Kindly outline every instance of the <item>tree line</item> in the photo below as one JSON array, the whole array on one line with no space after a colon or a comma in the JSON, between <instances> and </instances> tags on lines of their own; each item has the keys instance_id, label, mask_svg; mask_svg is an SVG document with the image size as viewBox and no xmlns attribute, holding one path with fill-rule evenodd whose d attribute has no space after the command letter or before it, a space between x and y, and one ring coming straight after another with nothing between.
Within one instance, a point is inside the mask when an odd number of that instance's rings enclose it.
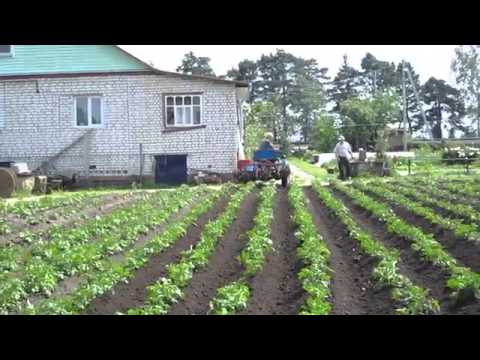
<instances>
[{"instance_id":1,"label":"tree line","mask_svg":"<svg viewBox=\"0 0 480 360\"><path fill-rule=\"evenodd\" d=\"M407 131L416 137L450 138L458 134L464 137L478 136L480 132L480 46L460 46L455 49L455 59L451 65L456 77L456 87L452 86L443 80L431 77L422 85L412 63L395 63L382 60L367 52L358 69L349 63L347 56L343 57L342 65L334 76L329 76L329 69L320 65L316 59L305 59L279 49L274 53L262 55L258 60L245 59L227 73L225 79L248 82L250 87L247 116L247 148L259 140L265 131L273 132L275 142L287 149L293 135L298 135L302 143L307 144L319 151L331 151L338 135L343 134L354 146L367 148L376 142L379 134L387 128L403 128L403 78L404 67L409 69L413 83L405 80ZM215 76L208 57L198 57L192 52L186 54L178 71L186 74ZM420 99L420 104L416 102L415 88ZM421 113L420 105L424 109L425 121Z\"/></svg>"}]
</instances>

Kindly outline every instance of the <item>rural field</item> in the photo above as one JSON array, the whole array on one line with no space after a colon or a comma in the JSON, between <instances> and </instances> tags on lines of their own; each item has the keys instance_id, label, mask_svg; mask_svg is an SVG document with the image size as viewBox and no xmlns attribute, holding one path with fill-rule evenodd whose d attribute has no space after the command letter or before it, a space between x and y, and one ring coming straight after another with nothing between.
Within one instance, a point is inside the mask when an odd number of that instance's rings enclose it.
<instances>
[{"instance_id":1,"label":"rural field","mask_svg":"<svg viewBox=\"0 0 480 360\"><path fill-rule=\"evenodd\" d=\"M359 179L350 184L331 180L326 184L312 174L308 185L296 180L286 189L274 183L236 185L181 187L164 190L105 190L64 193L30 199L0 200L0 310L1 314L54 315L358 315L388 315L479 314L480 264L480 181L474 176L439 177L423 176Z\"/></svg>"}]
</instances>

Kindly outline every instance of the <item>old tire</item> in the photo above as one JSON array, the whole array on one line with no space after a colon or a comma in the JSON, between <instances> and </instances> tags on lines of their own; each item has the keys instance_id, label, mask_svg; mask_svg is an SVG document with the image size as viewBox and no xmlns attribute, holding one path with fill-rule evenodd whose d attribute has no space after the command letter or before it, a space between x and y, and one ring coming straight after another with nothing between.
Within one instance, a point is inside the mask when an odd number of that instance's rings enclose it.
<instances>
[{"instance_id":1,"label":"old tire","mask_svg":"<svg viewBox=\"0 0 480 360\"><path fill-rule=\"evenodd\" d=\"M17 180L16 174L11 169L5 168L0 168L0 197L3 198L7 198L11 197L14 192L15 192Z\"/></svg>"}]
</instances>

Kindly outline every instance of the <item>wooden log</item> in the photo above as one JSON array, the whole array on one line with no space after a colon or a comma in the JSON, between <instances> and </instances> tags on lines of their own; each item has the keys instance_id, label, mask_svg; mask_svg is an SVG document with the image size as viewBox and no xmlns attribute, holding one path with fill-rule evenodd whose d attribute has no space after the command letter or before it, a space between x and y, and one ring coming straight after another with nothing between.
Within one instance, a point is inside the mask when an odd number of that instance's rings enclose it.
<instances>
[{"instance_id":1,"label":"wooden log","mask_svg":"<svg viewBox=\"0 0 480 360\"><path fill-rule=\"evenodd\" d=\"M8 168L0 168L0 197L4 198L8 198L12 196L15 191L17 184L17 177L15 173L12 169Z\"/></svg>"}]
</instances>

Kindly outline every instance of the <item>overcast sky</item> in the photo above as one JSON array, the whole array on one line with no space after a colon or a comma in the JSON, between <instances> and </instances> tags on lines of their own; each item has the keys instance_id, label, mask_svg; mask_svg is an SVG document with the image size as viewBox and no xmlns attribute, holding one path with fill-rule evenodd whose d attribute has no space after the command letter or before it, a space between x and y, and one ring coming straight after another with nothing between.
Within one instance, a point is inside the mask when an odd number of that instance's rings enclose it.
<instances>
[{"instance_id":1,"label":"overcast sky","mask_svg":"<svg viewBox=\"0 0 480 360\"><path fill-rule=\"evenodd\" d=\"M152 61L157 69L168 71L175 71L180 64L185 53L192 51L198 56L206 56L211 58L211 65L217 75L225 75L228 70L235 66L243 59L257 60L264 54L274 52L278 48L304 58L315 58L321 67L329 67L329 76L334 76L341 65L343 55L347 54L351 65L359 68L361 60L368 51L380 60L398 63L403 59L412 63L416 72L420 75L420 81L425 82L430 76L443 79L454 85L454 77L450 69L451 62L454 56L454 45L119 45L123 48L146 62Z\"/></svg>"}]
</instances>

